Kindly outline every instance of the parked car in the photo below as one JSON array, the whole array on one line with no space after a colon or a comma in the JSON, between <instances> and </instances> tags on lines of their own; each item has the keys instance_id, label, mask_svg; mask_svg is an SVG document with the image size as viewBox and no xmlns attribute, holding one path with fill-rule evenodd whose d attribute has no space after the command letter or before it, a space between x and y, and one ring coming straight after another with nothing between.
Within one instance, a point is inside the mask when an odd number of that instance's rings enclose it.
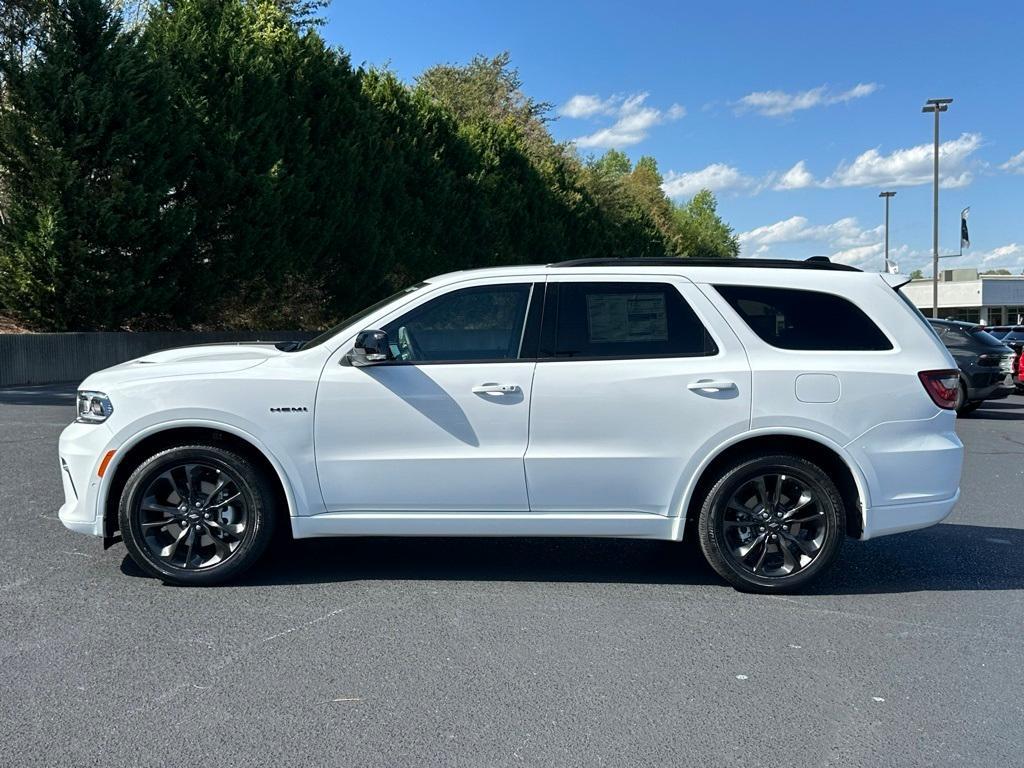
<instances>
[{"instance_id":1,"label":"parked car","mask_svg":"<svg viewBox=\"0 0 1024 768\"><path fill-rule=\"evenodd\" d=\"M455 272L407 288L304 344L200 346L159 352L91 375L80 386L77 421L62 433L59 449L65 499L58 516L68 528L102 537L107 546L120 536L142 570L173 585L211 585L241 574L256 561L274 536L592 536L676 540L695 535L711 567L740 590L780 592L802 587L833 565L845 536L863 540L937 524L958 500L963 447L954 430L958 374L953 358L898 287L909 278L864 272L826 261L656 259L595 260Z\"/></svg>"},{"instance_id":2,"label":"parked car","mask_svg":"<svg viewBox=\"0 0 1024 768\"><path fill-rule=\"evenodd\" d=\"M1024 356L1024 326L998 326L984 329L1000 341L1014 350L1016 356L1013 370L1018 371L1020 367L1022 356ZM1018 392L1024 392L1024 384L1021 380L1019 374L1015 374L1014 379L1015 387Z\"/></svg>"},{"instance_id":3,"label":"parked car","mask_svg":"<svg viewBox=\"0 0 1024 768\"><path fill-rule=\"evenodd\" d=\"M955 359L960 371L956 405L958 415L964 415L977 409L985 400L1006 398L1013 390L1012 375L1015 369L1015 353L1012 349L990 334L982 326L959 321L928 319L931 325Z\"/></svg>"}]
</instances>

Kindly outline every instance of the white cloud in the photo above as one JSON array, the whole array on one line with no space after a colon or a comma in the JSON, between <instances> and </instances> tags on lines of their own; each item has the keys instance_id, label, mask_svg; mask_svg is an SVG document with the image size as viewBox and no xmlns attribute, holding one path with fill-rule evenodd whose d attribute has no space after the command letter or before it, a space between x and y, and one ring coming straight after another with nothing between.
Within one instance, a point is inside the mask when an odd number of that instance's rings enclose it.
<instances>
[{"instance_id":1,"label":"white cloud","mask_svg":"<svg viewBox=\"0 0 1024 768\"><path fill-rule=\"evenodd\" d=\"M875 83L860 83L846 91L834 92L824 85L809 90L792 93L776 90L753 92L739 99L735 104L738 112L753 111L762 115L771 117L788 116L795 112L819 106L826 106L846 102L867 96L875 92L880 87Z\"/></svg>"},{"instance_id":2,"label":"white cloud","mask_svg":"<svg viewBox=\"0 0 1024 768\"><path fill-rule=\"evenodd\" d=\"M606 148L631 146L644 140L652 128L663 123L680 119L686 115L686 108L674 102L666 111L645 105L649 93L639 92L628 96L616 95L603 100L595 95L576 94L559 109L559 114L572 118L588 118L600 115L613 115L617 118L612 125L575 139L576 145L582 148Z\"/></svg>"},{"instance_id":3,"label":"white cloud","mask_svg":"<svg viewBox=\"0 0 1024 768\"><path fill-rule=\"evenodd\" d=\"M573 96L558 110L558 114L575 119L587 118L599 114L605 114L612 110L612 99L602 100L596 95L578 94Z\"/></svg>"},{"instance_id":4,"label":"white cloud","mask_svg":"<svg viewBox=\"0 0 1024 768\"><path fill-rule=\"evenodd\" d=\"M686 116L687 112L686 108L684 106L677 103L673 103L666 113L668 119L673 120L679 119ZM1024 151L1020 154L1024 157Z\"/></svg>"},{"instance_id":5,"label":"white cloud","mask_svg":"<svg viewBox=\"0 0 1024 768\"><path fill-rule=\"evenodd\" d=\"M783 174L775 184L773 188L777 190L788 190L799 189L814 186L816 181L811 173L807 170L805 161L801 160Z\"/></svg>"},{"instance_id":6,"label":"white cloud","mask_svg":"<svg viewBox=\"0 0 1024 768\"><path fill-rule=\"evenodd\" d=\"M1024 245L1012 243L1007 245L1001 246L986 252L980 252L974 255L975 260L979 258L985 269L990 269L1002 267L1007 268L1020 268L1024 262Z\"/></svg>"},{"instance_id":7,"label":"white cloud","mask_svg":"<svg viewBox=\"0 0 1024 768\"><path fill-rule=\"evenodd\" d=\"M737 168L721 163L714 163L700 170L682 173L670 172L666 175L662 188L669 197L674 198L689 197L706 188L716 192L755 189L759 186L757 179L742 174Z\"/></svg>"},{"instance_id":8,"label":"white cloud","mask_svg":"<svg viewBox=\"0 0 1024 768\"><path fill-rule=\"evenodd\" d=\"M1024 174L1024 149L1022 151L1013 156L1006 162L999 166L1000 169L1011 173Z\"/></svg>"},{"instance_id":9,"label":"white cloud","mask_svg":"<svg viewBox=\"0 0 1024 768\"><path fill-rule=\"evenodd\" d=\"M851 162L840 162L832 174L820 181L807 169L806 161L801 160L784 172L772 171L758 177L747 176L735 167L719 163L711 164L701 170L682 173L669 172L663 187L670 197L689 196L704 186L716 191L744 191L756 194L767 188L782 191L810 188L875 187L898 187L932 183L934 146L928 143L881 154L877 147L863 152ZM940 186L949 189L968 186L974 179L973 169L979 165L973 156L983 143L979 133L963 133L959 137L940 144ZM1024 173L1024 151L1000 167L1007 171Z\"/></svg>"},{"instance_id":10,"label":"white cloud","mask_svg":"<svg viewBox=\"0 0 1024 768\"><path fill-rule=\"evenodd\" d=\"M865 151L851 163L840 163L835 172L823 182L823 186L830 187L887 186L909 186L931 182L933 175L933 145L929 143L894 151L889 154L882 154L876 147ZM959 138L941 143L939 148L940 170L940 184L947 187L962 187L970 183L973 177L966 165L971 156L982 144L981 134L964 132Z\"/></svg>"},{"instance_id":11,"label":"white cloud","mask_svg":"<svg viewBox=\"0 0 1024 768\"><path fill-rule=\"evenodd\" d=\"M797 215L738 234L742 257L804 258L809 255L826 255L833 261L847 264L871 271L879 271L883 263L884 241L884 224L871 228L862 228L855 217L842 218L828 224L812 224L806 217ZM981 270L1005 268L1015 275L1024 272L1024 244L1014 242L985 251L965 251L962 267L977 266ZM890 244L890 259L898 263L902 272L908 274L918 268L930 274L932 256L930 249L918 250L903 244Z\"/></svg>"},{"instance_id":12,"label":"white cloud","mask_svg":"<svg viewBox=\"0 0 1024 768\"><path fill-rule=\"evenodd\" d=\"M802 242L820 242L833 249L844 249L879 244L883 235L883 226L866 229L862 228L855 217L842 218L830 224L812 225L807 218L802 216L792 217L739 234L738 238L743 248L756 247L762 255L774 245L788 244Z\"/></svg>"},{"instance_id":13,"label":"white cloud","mask_svg":"<svg viewBox=\"0 0 1024 768\"><path fill-rule=\"evenodd\" d=\"M884 244L879 242L861 246L856 246L834 252L829 257L831 261L861 268L869 268L873 264L877 271L883 260ZM890 248L890 259L895 259L897 255Z\"/></svg>"}]
</instances>

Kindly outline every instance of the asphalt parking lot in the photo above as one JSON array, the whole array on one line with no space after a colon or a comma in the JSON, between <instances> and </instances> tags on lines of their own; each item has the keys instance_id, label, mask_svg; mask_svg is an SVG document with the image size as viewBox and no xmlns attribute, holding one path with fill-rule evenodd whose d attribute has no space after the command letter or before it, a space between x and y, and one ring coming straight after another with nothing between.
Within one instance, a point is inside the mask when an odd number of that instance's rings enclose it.
<instances>
[{"instance_id":1,"label":"asphalt parking lot","mask_svg":"<svg viewBox=\"0 0 1024 768\"><path fill-rule=\"evenodd\" d=\"M70 533L55 518L62 494L56 462L56 437L72 416L73 396L58 388L0 389L0 764L14 766L100 765L585 766L1006 766L1023 764L1024 722L1024 396L997 402L960 421L958 429L968 449L960 506L945 523L929 530L846 546L837 569L808 593L790 598L735 593L682 546L645 541L340 539L297 543L283 549L235 586L202 590L165 587L134 569L122 544L104 552L98 540Z\"/></svg>"}]
</instances>

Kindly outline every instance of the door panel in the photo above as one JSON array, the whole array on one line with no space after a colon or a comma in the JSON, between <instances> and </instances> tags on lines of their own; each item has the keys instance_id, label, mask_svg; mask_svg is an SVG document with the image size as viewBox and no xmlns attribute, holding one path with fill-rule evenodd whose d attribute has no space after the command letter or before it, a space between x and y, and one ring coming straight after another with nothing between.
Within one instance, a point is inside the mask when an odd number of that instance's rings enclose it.
<instances>
[{"instance_id":1,"label":"door panel","mask_svg":"<svg viewBox=\"0 0 1024 768\"><path fill-rule=\"evenodd\" d=\"M317 397L315 438L320 482L327 511L528 511L523 461L528 435L528 411L534 362L503 363L375 366L362 368L327 364ZM473 392L484 385L515 387L511 391Z\"/></svg>"},{"instance_id":2,"label":"door panel","mask_svg":"<svg viewBox=\"0 0 1024 768\"><path fill-rule=\"evenodd\" d=\"M700 463L708 446L715 446L748 428L750 415L750 369L740 343L712 305L689 282L674 278L645 276L635 282L673 284L711 336L707 355L630 359L540 359L534 376L529 446L525 461L531 508L534 512L642 512L659 515L675 515L685 481ZM637 303L637 319L628 316L629 332L618 335L651 340L646 344L664 345L665 325L659 319L661 310L647 298ZM591 340L601 338L604 317L628 315L592 300L587 303L601 323L591 322ZM617 343L616 354L628 354L628 346ZM582 343L591 353L601 347ZM579 279L594 283L594 276ZM615 276L618 283L631 279Z\"/></svg>"},{"instance_id":3,"label":"door panel","mask_svg":"<svg viewBox=\"0 0 1024 768\"><path fill-rule=\"evenodd\" d=\"M520 359L526 324L536 333L539 315L544 285L534 286L527 275L517 280L484 280L458 284L447 290L426 294L418 303L372 321L388 334L393 360L382 364L360 367L339 364L349 349L339 349L325 367L317 393L314 435L318 476L327 512L452 512L525 512L529 510L523 461L528 439L529 407L535 361Z\"/></svg>"}]
</instances>

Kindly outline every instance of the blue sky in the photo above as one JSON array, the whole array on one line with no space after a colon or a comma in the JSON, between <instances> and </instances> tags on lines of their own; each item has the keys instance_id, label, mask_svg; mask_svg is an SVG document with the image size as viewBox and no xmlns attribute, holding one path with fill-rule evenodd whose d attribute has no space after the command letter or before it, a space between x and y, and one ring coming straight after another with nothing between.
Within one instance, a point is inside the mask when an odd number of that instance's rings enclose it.
<instances>
[{"instance_id":1,"label":"blue sky","mask_svg":"<svg viewBox=\"0 0 1024 768\"><path fill-rule=\"evenodd\" d=\"M1024 268L1024 10L1019 3L868 2L846 3L513 2L354 3L335 0L323 31L329 42L347 50L355 64L386 65L408 82L433 63L464 63L477 53L492 55L508 49L530 96L554 104L552 130L558 140L575 141L583 155L618 147L633 158L653 154L666 180L666 191L681 201L704 185L718 194L721 214L740 233L743 256L804 257L821 253L871 270L882 267L883 189L893 189L890 250L903 273L922 266L929 273L932 235L931 174L932 116L920 112L929 97L955 98L941 125L943 187L940 192L940 242L943 253L959 250L959 211L969 205L972 246L963 258L945 260L942 267Z\"/></svg>"}]
</instances>

